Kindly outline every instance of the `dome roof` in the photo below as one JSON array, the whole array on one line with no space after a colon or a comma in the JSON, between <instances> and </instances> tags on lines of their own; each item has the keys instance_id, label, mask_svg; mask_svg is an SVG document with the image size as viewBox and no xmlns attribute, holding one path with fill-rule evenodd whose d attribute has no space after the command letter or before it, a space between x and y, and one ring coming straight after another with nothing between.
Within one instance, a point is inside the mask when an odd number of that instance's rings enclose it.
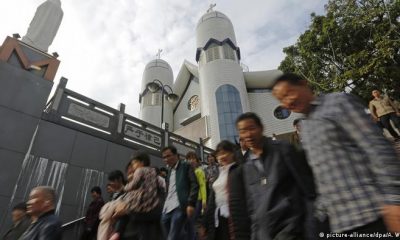
<instances>
[{"instance_id":1,"label":"dome roof","mask_svg":"<svg viewBox=\"0 0 400 240\"><path fill-rule=\"evenodd\" d=\"M171 67L165 60L159 59L155 59L151 61L147 64L146 65L145 69L151 68L154 67L160 67L168 69L172 72L172 68Z\"/></svg>"},{"instance_id":2,"label":"dome roof","mask_svg":"<svg viewBox=\"0 0 400 240\"><path fill-rule=\"evenodd\" d=\"M171 66L165 61L161 59L155 59L151 61L145 66L144 74L143 72L142 87L142 93L145 89L147 85L147 84L157 79L163 83L168 85L172 87L173 79L173 72Z\"/></svg>"},{"instance_id":3,"label":"dome roof","mask_svg":"<svg viewBox=\"0 0 400 240\"><path fill-rule=\"evenodd\" d=\"M196 32L197 48L203 48L207 42L211 39L217 40L221 42L229 38L236 46L236 40L234 31L233 26L229 18L224 14L220 12L216 11L210 11L203 15L200 19L197 25Z\"/></svg>"},{"instance_id":4,"label":"dome roof","mask_svg":"<svg viewBox=\"0 0 400 240\"><path fill-rule=\"evenodd\" d=\"M218 11L214 11L214 10L206 13L200 18L198 22L197 27L202 23L208 20L208 19L215 18L219 18L224 19L230 22L230 20L225 14Z\"/></svg>"}]
</instances>

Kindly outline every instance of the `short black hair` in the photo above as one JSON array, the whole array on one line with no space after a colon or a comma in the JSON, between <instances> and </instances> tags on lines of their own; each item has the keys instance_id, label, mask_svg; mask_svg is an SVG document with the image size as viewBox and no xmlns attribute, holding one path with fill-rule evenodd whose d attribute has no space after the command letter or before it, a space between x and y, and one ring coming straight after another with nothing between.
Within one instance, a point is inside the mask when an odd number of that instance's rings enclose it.
<instances>
[{"instance_id":1,"label":"short black hair","mask_svg":"<svg viewBox=\"0 0 400 240\"><path fill-rule=\"evenodd\" d=\"M92 193L95 192L100 195L102 194L101 188L99 186L96 186L92 187L92 188L90 192Z\"/></svg>"},{"instance_id":2,"label":"short black hair","mask_svg":"<svg viewBox=\"0 0 400 240\"><path fill-rule=\"evenodd\" d=\"M217 146L215 151L217 155L219 153L217 152L223 151L221 150L234 153L238 150L238 146L235 144L227 140L222 140Z\"/></svg>"},{"instance_id":3,"label":"short black hair","mask_svg":"<svg viewBox=\"0 0 400 240\"><path fill-rule=\"evenodd\" d=\"M305 119L303 118L298 118L293 121L293 126L295 126L303 120Z\"/></svg>"},{"instance_id":4,"label":"short black hair","mask_svg":"<svg viewBox=\"0 0 400 240\"><path fill-rule=\"evenodd\" d=\"M16 210L20 210L26 212L27 210L27 206L25 202L23 202L16 204L12 209L12 211Z\"/></svg>"},{"instance_id":5,"label":"short black hair","mask_svg":"<svg viewBox=\"0 0 400 240\"><path fill-rule=\"evenodd\" d=\"M110 172L108 176L108 180L110 181L114 181L119 180L124 184L126 183L126 181L124 177L124 174L119 170L115 170L111 172Z\"/></svg>"},{"instance_id":6,"label":"short black hair","mask_svg":"<svg viewBox=\"0 0 400 240\"><path fill-rule=\"evenodd\" d=\"M165 151L169 150L175 155L177 155L177 150L175 146L169 145L171 146L164 147L161 151L161 153L165 152Z\"/></svg>"},{"instance_id":7,"label":"short black hair","mask_svg":"<svg viewBox=\"0 0 400 240\"><path fill-rule=\"evenodd\" d=\"M141 152L137 154L132 156L131 159L130 164L133 161L138 161L142 163L143 163L144 166L150 166L150 158L148 154Z\"/></svg>"},{"instance_id":8,"label":"short black hair","mask_svg":"<svg viewBox=\"0 0 400 240\"><path fill-rule=\"evenodd\" d=\"M167 168L163 167L162 167L158 170L161 172L168 172Z\"/></svg>"},{"instance_id":9,"label":"short black hair","mask_svg":"<svg viewBox=\"0 0 400 240\"><path fill-rule=\"evenodd\" d=\"M247 112L242 114L236 119L236 125L237 127L238 123L244 120L250 119L254 120L255 124L262 128L264 127L262 123L261 118L256 114L252 112Z\"/></svg>"},{"instance_id":10,"label":"short black hair","mask_svg":"<svg viewBox=\"0 0 400 240\"><path fill-rule=\"evenodd\" d=\"M302 80L304 80L306 79L297 74L288 72L290 73L285 73L276 78L273 85L274 87L277 83L285 81L291 84L292 85L300 85Z\"/></svg>"}]
</instances>

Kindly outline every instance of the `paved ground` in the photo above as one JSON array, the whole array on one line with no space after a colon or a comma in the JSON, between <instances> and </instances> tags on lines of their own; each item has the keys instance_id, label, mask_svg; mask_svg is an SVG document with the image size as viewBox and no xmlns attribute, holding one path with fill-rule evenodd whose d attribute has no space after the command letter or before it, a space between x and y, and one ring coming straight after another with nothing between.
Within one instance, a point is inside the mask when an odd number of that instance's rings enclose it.
<instances>
[{"instance_id":1,"label":"paved ground","mask_svg":"<svg viewBox=\"0 0 400 240\"><path fill-rule=\"evenodd\" d=\"M385 129L383 133L383 134L387 139L393 143L396 150L398 154L400 160L400 141L396 142L394 142L394 140L386 129Z\"/></svg>"}]
</instances>

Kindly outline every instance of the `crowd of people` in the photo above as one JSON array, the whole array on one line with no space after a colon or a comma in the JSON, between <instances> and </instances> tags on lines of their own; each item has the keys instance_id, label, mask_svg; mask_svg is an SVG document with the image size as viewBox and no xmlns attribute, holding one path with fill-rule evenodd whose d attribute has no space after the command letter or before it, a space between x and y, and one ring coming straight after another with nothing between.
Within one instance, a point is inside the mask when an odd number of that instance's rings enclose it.
<instances>
[{"instance_id":1,"label":"crowd of people","mask_svg":"<svg viewBox=\"0 0 400 240\"><path fill-rule=\"evenodd\" d=\"M167 146L160 151L167 168L158 169L151 166L149 154L139 152L130 158L124 173L118 170L109 173L107 191L111 200L104 204L100 187L94 187L90 190L94 201L89 205L84 223L85 227L81 239L118 240L166 239L171 240L231 240L271 240L318 239L333 233L340 239L351 239L356 232L358 237L379 238L390 237L400 232L400 162L392 143L384 137L376 122L380 121L397 142L400 138L390 122L399 129L399 109L386 97L382 97L379 91L373 91L374 98L369 105L371 114L366 113L364 105L355 97L346 93L334 93L316 96L306 80L297 75L289 73L277 78L271 93L290 111L304 114L304 118L294 121L295 131L288 142L277 140L264 136L264 127L260 118L253 112L244 113L236 119L236 128L239 138L239 145L223 139L217 146L214 153L209 155L206 164L202 164L196 152L190 152L181 157L174 146ZM21 239L60 239L59 222L54 214L54 190L48 187L39 187L32 190L28 203L28 213L34 223L26 230L14 230L22 234ZM25 226L26 216L15 212L16 226ZM37 237L44 225L54 227L42 232L44 237ZM15 211L25 207L17 205Z\"/></svg>"},{"instance_id":2,"label":"crowd of people","mask_svg":"<svg viewBox=\"0 0 400 240\"><path fill-rule=\"evenodd\" d=\"M2 238L5 240L61 240L62 235L61 222L55 213L56 201L56 194L54 189L48 186L39 186L32 189L29 195L29 198L26 203L18 203L12 210L12 215L13 225Z\"/></svg>"}]
</instances>

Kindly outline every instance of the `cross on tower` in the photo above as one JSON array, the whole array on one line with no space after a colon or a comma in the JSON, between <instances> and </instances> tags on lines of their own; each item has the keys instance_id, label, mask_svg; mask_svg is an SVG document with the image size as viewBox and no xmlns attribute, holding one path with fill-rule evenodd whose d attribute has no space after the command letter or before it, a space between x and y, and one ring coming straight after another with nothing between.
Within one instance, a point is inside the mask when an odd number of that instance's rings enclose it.
<instances>
[{"instance_id":1,"label":"cross on tower","mask_svg":"<svg viewBox=\"0 0 400 240\"><path fill-rule=\"evenodd\" d=\"M208 8L207 13L211 12L212 10L213 12L213 8L216 6L215 2L214 4L210 4L209 9Z\"/></svg>"},{"instance_id":2,"label":"cross on tower","mask_svg":"<svg viewBox=\"0 0 400 240\"><path fill-rule=\"evenodd\" d=\"M156 55L156 58L159 59L161 58L161 55L162 49L158 49L158 51Z\"/></svg>"}]
</instances>

